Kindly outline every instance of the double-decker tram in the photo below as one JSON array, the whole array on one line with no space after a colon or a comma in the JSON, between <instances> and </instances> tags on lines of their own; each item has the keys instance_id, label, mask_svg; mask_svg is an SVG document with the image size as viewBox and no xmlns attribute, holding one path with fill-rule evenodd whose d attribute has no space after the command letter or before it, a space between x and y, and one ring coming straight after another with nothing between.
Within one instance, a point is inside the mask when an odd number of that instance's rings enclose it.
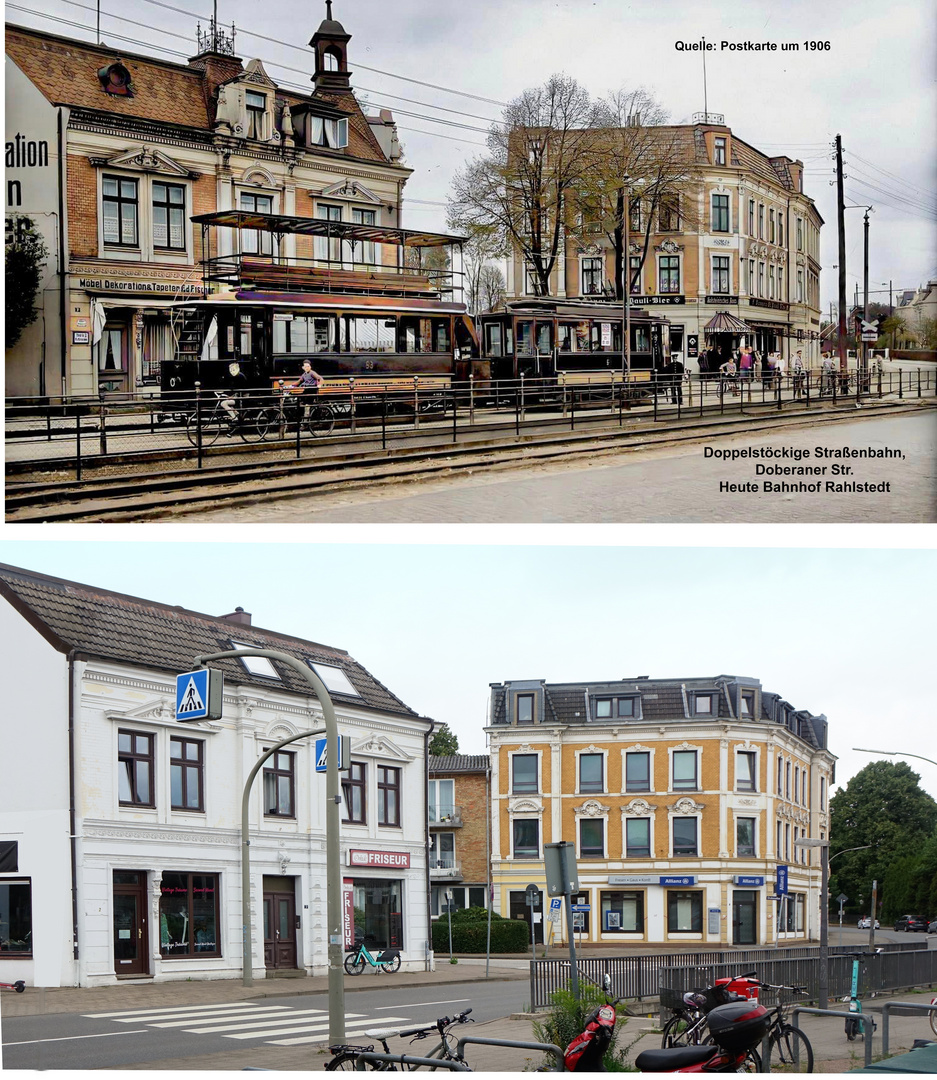
<instances>
[{"instance_id":1,"label":"double-decker tram","mask_svg":"<svg viewBox=\"0 0 937 1080\"><path fill-rule=\"evenodd\" d=\"M481 316L482 352L489 365L491 382L521 378L540 380L547 386L587 388L623 384L638 392L645 386L650 387L652 373L662 367L669 358L669 324L666 319L635 308L629 311L630 347L627 363L622 348L624 314L621 301L532 297L506 303L503 310Z\"/></svg>"},{"instance_id":2,"label":"double-decker tram","mask_svg":"<svg viewBox=\"0 0 937 1080\"><path fill-rule=\"evenodd\" d=\"M480 357L476 331L461 299L461 238L442 234L234 210L195 216L192 221L202 227L202 298L175 306L175 357L161 366L163 391L190 391L197 381L205 389L240 387L268 390L300 375L306 359L325 380L320 393L357 396L391 390L442 390L454 379L467 378Z\"/></svg>"}]
</instances>

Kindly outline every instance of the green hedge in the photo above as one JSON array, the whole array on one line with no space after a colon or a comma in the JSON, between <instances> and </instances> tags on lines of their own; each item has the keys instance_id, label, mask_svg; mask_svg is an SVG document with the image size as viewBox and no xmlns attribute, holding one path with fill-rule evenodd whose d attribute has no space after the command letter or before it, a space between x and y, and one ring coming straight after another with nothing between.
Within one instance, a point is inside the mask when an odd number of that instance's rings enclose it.
<instances>
[{"instance_id":1,"label":"green hedge","mask_svg":"<svg viewBox=\"0 0 937 1080\"><path fill-rule=\"evenodd\" d=\"M484 908L469 908L452 913L452 952L457 953L485 953L487 948L488 914ZM530 948L530 931L526 921L505 919L492 912L490 949L492 953L522 952ZM447 916L443 915L432 924L433 950L438 953L449 953L449 927Z\"/></svg>"}]
</instances>

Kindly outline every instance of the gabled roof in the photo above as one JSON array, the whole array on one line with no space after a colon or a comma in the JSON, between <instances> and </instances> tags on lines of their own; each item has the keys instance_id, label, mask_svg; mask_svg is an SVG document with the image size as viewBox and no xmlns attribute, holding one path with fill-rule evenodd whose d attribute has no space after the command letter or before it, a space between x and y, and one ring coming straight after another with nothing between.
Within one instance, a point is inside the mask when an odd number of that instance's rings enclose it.
<instances>
[{"instance_id":1,"label":"gabled roof","mask_svg":"<svg viewBox=\"0 0 937 1080\"><path fill-rule=\"evenodd\" d=\"M0 564L0 594L56 649L64 654L73 650L87 657L179 674L192 669L194 656L230 649L232 640L248 645L280 650L302 661L311 661L341 668L359 696L330 692L336 702L412 717L417 715L345 651L335 648L218 617ZM281 680L250 674L239 659L212 661L211 666L222 670L227 681L313 696L312 687L293 670L272 660Z\"/></svg>"},{"instance_id":2,"label":"gabled roof","mask_svg":"<svg viewBox=\"0 0 937 1080\"><path fill-rule=\"evenodd\" d=\"M441 756L430 755L428 759L428 770L430 774L438 772L455 773L485 772L489 768L490 762L488 755L461 755L457 754Z\"/></svg>"}]
</instances>

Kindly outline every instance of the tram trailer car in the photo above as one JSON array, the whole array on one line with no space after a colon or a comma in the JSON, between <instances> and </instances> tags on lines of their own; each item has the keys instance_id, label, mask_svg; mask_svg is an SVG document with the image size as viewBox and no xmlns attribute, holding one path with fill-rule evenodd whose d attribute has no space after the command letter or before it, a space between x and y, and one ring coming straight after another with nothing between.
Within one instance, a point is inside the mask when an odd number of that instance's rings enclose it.
<instances>
[{"instance_id":1,"label":"tram trailer car","mask_svg":"<svg viewBox=\"0 0 937 1080\"><path fill-rule=\"evenodd\" d=\"M652 374L669 361L669 320L636 308L630 312L631 340L629 375L626 381L623 373L622 332L624 317L620 301L566 300L547 298L529 298L506 303L503 310L481 316L482 355L488 360L491 382L520 379L543 380L548 387L602 387L627 382L630 396L640 396L650 392Z\"/></svg>"}]
</instances>

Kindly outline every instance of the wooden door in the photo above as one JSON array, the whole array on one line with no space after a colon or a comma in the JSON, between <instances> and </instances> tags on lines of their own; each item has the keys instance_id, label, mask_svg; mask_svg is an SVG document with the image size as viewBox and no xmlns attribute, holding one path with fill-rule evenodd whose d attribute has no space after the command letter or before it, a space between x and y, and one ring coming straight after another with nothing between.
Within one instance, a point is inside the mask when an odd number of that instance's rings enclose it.
<instances>
[{"instance_id":1,"label":"wooden door","mask_svg":"<svg viewBox=\"0 0 937 1080\"><path fill-rule=\"evenodd\" d=\"M291 893L265 893L263 899L264 945L265 967L273 969L296 969L296 960L295 899Z\"/></svg>"},{"instance_id":2,"label":"wooden door","mask_svg":"<svg viewBox=\"0 0 937 1080\"><path fill-rule=\"evenodd\" d=\"M149 974L148 951L148 931L146 897L146 872L113 871L113 934L115 971L118 976Z\"/></svg>"}]
</instances>

